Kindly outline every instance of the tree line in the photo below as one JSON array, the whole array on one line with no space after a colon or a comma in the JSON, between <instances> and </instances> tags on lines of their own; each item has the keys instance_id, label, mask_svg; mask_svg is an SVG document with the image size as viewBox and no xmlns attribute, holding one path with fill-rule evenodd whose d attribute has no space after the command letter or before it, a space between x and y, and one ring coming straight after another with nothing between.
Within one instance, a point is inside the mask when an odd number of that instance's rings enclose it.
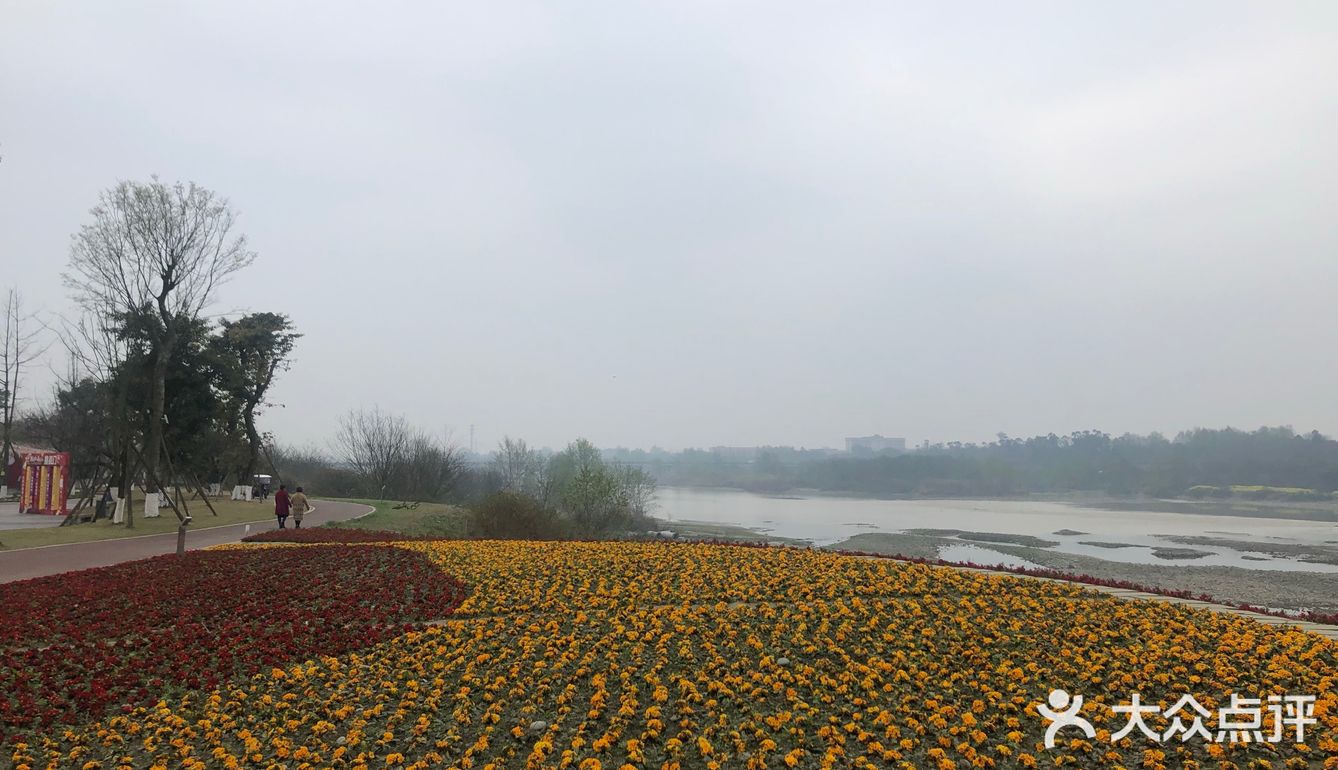
<instances>
[{"instance_id":1,"label":"tree line","mask_svg":"<svg viewBox=\"0 0 1338 770\"><path fill-rule=\"evenodd\" d=\"M1040 493L1092 492L1116 495L1285 497L1289 499L1328 498L1338 489L1338 442L1317 432L1298 433L1288 427L1263 427L1256 430L1194 428L1168 439L1160 434L1112 436L1099 430L1018 438L1000 434L996 441L981 444L950 442L924 447L914 451L867 458L823 456L815 452L785 448L762 448L753 462L731 462L702 450L647 454L640 464L663 484L726 486L762 492L808 489L872 496L1009 496ZM618 455L631 459L632 452Z\"/></svg>"}]
</instances>

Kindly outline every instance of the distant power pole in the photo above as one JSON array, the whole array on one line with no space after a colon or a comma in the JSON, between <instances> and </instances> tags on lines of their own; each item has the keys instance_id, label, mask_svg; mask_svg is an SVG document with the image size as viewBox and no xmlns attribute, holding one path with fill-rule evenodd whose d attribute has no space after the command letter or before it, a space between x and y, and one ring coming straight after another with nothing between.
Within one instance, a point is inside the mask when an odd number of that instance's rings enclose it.
<instances>
[{"instance_id":1,"label":"distant power pole","mask_svg":"<svg viewBox=\"0 0 1338 770\"><path fill-rule=\"evenodd\" d=\"M470 424L470 452L472 455L475 451L475 428L474 424Z\"/></svg>"}]
</instances>

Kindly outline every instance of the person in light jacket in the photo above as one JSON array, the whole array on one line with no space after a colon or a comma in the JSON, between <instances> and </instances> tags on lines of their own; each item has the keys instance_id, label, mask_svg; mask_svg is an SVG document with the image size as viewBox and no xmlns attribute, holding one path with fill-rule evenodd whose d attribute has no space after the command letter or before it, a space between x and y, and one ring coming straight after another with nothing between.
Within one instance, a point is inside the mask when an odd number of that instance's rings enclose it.
<instances>
[{"instance_id":1,"label":"person in light jacket","mask_svg":"<svg viewBox=\"0 0 1338 770\"><path fill-rule=\"evenodd\" d=\"M289 499L292 514L296 528L300 528L304 516L311 508L308 499L304 493L303 488L299 485Z\"/></svg>"}]
</instances>

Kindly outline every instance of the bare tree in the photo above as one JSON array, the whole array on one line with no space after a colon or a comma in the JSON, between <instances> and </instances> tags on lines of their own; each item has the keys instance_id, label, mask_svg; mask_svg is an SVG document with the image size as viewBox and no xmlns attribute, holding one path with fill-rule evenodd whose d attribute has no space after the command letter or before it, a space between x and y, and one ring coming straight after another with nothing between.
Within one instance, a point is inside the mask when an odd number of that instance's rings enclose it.
<instances>
[{"instance_id":1,"label":"bare tree","mask_svg":"<svg viewBox=\"0 0 1338 770\"><path fill-rule=\"evenodd\" d=\"M122 324L104 313L86 310L74 319L62 318L56 331L69 359L68 372L60 390L70 394L85 390L84 385L91 384L101 403L102 419L92 423L100 427L100 436L81 435L81 441L99 446L99 455L104 456L110 467L107 476L119 490L117 521L123 519L128 528L134 528L134 518L131 503L134 467L130 447L136 432L129 415L129 380L125 367L130 358L144 356L142 341L128 339L122 332ZM81 430L89 428L89 420L75 420Z\"/></svg>"},{"instance_id":2,"label":"bare tree","mask_svg":"<svg viewBox=\"0 0 1338 770\"><path fill-rule=\"evenodd\" d=\"M398 496L406 499L421 500L442 500L453 489L464 469L464 461L456 448L422 432L416 431L411 435L402 471L397 476Z\"/></svg>"},{"instance_id":3,"label":"bare tree","mask_svg":"<svg viewBox=\"0 0 1338 770\"><path fill-rule=\"evenodd\" d=\"M46 346L40 344L40 327L35 317L23 310L21 293L11 287L7 294L3 310L3 339L0 343L0 475L6 471L13 448L13 427L19 403L24 368L44 353Z\"/></svg>"},{"instance_id":4,"label":"bare tree","mask_svg":"<svg viewBox=\"0 0 1338 770\"><path fill-rule=\"evenodd\" d=\"M541 497L540 490L544 467L544 461L538 451L530 448L523 439L513 439L508 436L503 438L493 455L492 464L493 469L501 479L503 488L508 491L526 494L536 498Z\"/></svg>"},{"instance_id":5,"label":"bare tree","mask_svg":"<svg viewBox=\"0 0 1338 770\"><path fill-rule=\"evenodd\" d=\"M91 211L92 220L75 235L65 280L85 309L108 318L143 318L149 348L151 367L150 419L143 457L150 477L156 476L162 445L166 374L171 355L184 330L199 317L220 285L255 259L243 236L233 234L235 217L226 200L194 184L165 185L155 177L148 183L124 181L101 194L99 202Z\"/></svg>"},{"instance_id":6,"label":"bare tree","mask_svg":"<svg viewBox=\"0 0 1338 770\"><path fill-rule=\"evenodd\" d=\"M643 469L631 465L613 464L613 469L619 480L627 503L634 516L641 517L647 517L655 506L655 499L657 488L656 478Z\"/></svg>"},{"instance_id":7,"label":"bare tree","mask_svg":"<svg viewBox=\"0 0 1338 770\"><path fill-rule=\"evenodd\" d=\"M454 447L415 428L402 416L388 414L374 408L352 410L341 419L334 446L337 456L344 465L360 478L367 492L384 498L427 500L440 500L452 490L464 471L463 459Z\"/></svg>"},{"instance_id":8,"label":"bare tree","mask_svg":"<svg viewBox=\"0 0 1338 770\"><path fill-rule=\"evenodd\" d=\"M383 496L389 492L393 493L397 474L402 468L408 455L413 431L403 416L387 414L374 407L371 411L363 409L351 410L341 419L335 440L335 450L344 464L371 486L369 492Z\"/></svg>"}]
</instances>

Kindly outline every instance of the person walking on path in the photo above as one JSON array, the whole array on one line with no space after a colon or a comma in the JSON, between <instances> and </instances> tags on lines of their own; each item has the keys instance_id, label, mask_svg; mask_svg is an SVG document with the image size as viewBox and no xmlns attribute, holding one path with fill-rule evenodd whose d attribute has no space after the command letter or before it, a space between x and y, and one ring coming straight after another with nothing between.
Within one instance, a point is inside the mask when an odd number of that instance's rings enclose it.
<instances>
[{"instance_id":1,"label":"person walking on path","mask_svg":"<svg viewBox=\"0 0 1338 770\"><path fill-rule=\"evenodd\" d=\"M279 491L274 494L275 512L278 522L278 528L282 529L286 528L285 523L290 513L290 497L286 490L286 486L281 485Z\"/></svg>"},{"instance_id":2,"label":"person walking on path","mask_svg":"<svg viewBox=\"0 0 1338 770\"><path fill-rule=\"evenodd\" d=\"M295 492L289 498L292 514L295 524L295 528L301 528L303 517L310 508L309 502L301 486L297 486Z\"/></svg>"}]
</instances>

